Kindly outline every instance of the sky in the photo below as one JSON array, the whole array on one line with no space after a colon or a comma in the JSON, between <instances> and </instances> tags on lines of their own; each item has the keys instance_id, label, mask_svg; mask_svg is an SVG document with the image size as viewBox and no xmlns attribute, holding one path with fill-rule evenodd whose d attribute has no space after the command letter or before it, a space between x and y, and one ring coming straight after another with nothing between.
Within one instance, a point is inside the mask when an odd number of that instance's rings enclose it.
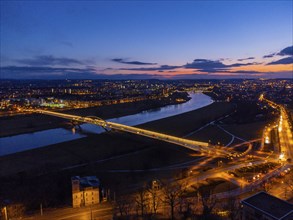
<instances>
[{"instance_id":1,"label":"sky","mask_svg":"<svg viewBox=\"0 0 293 220\"><path fill-rule=\"evenodd\" d=\"M293 74L293 0L257 1L240 0L218 1L105 1L25 1L1 0L1 7L0 33L1 39L1 78L22 79L125 79L149 79L153 78L166 79L177 79L186 78L195 79L218 78L291 78Z\"/></svg>"}]
</instances>

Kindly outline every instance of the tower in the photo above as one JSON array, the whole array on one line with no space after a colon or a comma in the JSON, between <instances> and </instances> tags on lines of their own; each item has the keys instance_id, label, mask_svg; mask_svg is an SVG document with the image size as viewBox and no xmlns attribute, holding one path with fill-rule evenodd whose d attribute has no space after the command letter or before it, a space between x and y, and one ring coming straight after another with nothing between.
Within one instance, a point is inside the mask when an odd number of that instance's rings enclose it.
<instances>
[{"instance_id":1,"label":"tower","mask_svg":"<svg viewBox=\"0 0 293 220\"><path fill-rule=\"evenodd\" d=\"M76 207L80 207L82 205L83 199L82 192L80 192L80 178L79 176L75 176L71 178L72 186L72 204L74 208Z\"/></svg>"}]
</instances>

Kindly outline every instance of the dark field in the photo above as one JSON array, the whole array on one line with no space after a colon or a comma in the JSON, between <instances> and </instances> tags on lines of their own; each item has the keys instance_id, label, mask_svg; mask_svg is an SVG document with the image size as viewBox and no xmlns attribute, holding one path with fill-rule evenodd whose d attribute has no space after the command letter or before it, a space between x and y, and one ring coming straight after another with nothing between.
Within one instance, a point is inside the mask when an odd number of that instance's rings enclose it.
<instances>
[{"instance_id":1,"label":"dark field","mask_svg":"<svg viewBox=\"0 0 293 220\"><path fill-rule=\"evenodd\" d=\"M268 121L258 121L260 122L256 122L243 124L226 125L222 127L226 129L226 130L237 136L246 140L256 139L257 138L261 138L263 130L263 129L268 123Z\"/></svg>"},{"instance_id":2,"label":"dark field","mask_svg":"<svg viewBox=\"0 0 293 220\"><path fill-rule=\"evenodd\" d=\"M199 131L188 137L188 138L205 142L209 142L212 144L216 144L220 143L220 145L225 145L229 143L232 137L228 134L226 133L215 125L210 125L205 128Z\"/></svg>"},{"instance_id":3,"label":"dark field","mask_svg":"<svg viewBox=\"0 0 293 220\"><path fill-rule=\"evenodd\" d=\"M263 129L268 123L268 121L257 121L259 122L255 122L243 124L238 124L226 125L220 124L222 125L219 125L232 134L240 138L248 141L250 140L257 139L261 138L263 130ZM231 135L225 132L216 125L210 125L205 128L192 135L188 138L206 142L209 142L213 144L217 144L224 145L224 146L229 143L232 139ZM232 145L240 142L236 137L232 143Z\"/></svg>"},{"instance_id":4,"label":"dark field","mask_svg":"<svg viewBox=\"0 0 293 220\"><path fill-rule=\"evenodd\" d=\"M201 108L197 110L178 115L154 121L138 126L139 127L151 130L169 134L177 136L184 136L192 132L210 122L230 113L234 110L234 105L230 103L216 102L208 106Z\"/></svg>"}]
</instances>

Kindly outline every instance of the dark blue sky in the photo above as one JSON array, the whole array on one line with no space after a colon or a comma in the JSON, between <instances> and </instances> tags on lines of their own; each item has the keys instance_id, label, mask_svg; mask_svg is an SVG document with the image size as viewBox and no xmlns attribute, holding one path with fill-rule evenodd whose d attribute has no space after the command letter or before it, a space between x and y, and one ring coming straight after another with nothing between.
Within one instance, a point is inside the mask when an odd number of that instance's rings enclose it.
<instances>
[{"instance_id":1,"label":"dark blue sky","mask_svg":"<svg viewBox=\"0 0 293 220\"><path fill-rule=\"evenodd\" d=\"M94 78L102 74L112 75L119 74L140 74L161 75L168 78L178 76L195 78L236 77L291 77L292 67L293 26L292 21L292 1L150 1L18 1L5 1L1 2L1 77L6 78L28 78L41 77L72 78L77 77ZM279 52L287 47L290 53L284 54ZM262 58L266 55L273 55L270 57Z\"/></svg>"}]
</instances>

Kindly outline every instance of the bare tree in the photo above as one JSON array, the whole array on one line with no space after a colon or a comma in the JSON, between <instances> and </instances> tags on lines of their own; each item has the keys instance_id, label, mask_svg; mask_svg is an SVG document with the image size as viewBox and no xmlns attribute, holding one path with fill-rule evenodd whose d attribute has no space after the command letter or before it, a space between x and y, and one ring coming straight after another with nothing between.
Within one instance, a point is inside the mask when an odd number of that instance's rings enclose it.
<instances>
[{"instance_id":1,"label":"bare tree","mask_svg":"<svg viewBox=\"0 0 293 220\"><path fill-rule=\"evenodd\" d=\"M293 175L290 176L291 177L292 176L292 178L286 181L284 181L285 185L288 189L288 191L293 192Z\"/></svg>"},{"instance_id":2,"label":"bare tree","mask_svg":"<svg viewBox=\"0 0 293 220\"><path fill-rule=\"evenodd\" d=\"M271 183L267 181L268 182L264 182L262 185L263 189L265 192L269 192L272 188L272 187Z\"/></svg>"},{"instance_id":3,"label":"bare tree","mask_svg":"<svg viewBox=\"0 0 293 220\"><path fill-rule=\"evenodd\" d=\"M240 218L241 212L241 210L240 199L235 197L231 197L227 200L229 201L225 201L223 207L224 210L228 211L228 219L232 220L236 220Z\"/></svg>"},{"instance_id":4,"label":"bare tree","mask_svg":"<svg viewBox=\"0 0 293 220\"><path fill-rule=\"evenodd\" d=\"M218 202L216 197L213 194L213 190L209 188L205 187L200 187L199 189L199 193L201 201L203 208L202 215L203 219L211 219L213 216L213 210Z\"/></svg>"},{"instance_id":5,"label":"bare tree","mask_svg":"<svg viewBox=\"0 0 293 220\"><path fill-rule=\"evenodd\" d=\"M170 214L171 220L173 220L174 219L175 209L179 204L180 200L181 195L182 197L183 191L182 186L176 183L173 184L169 183L163 187L164 198L164 202L169 206L170 210Z\"/></svg>"},{"instance_id":6,"label":"bare tree","mask_svg":"<svg viewBox=\"0 0 293 220\"><path fill-rule=\"evenodd\" d=\"M185 219L192 218L194 215L194 207L196 206L196 202L193 197L186 197L182 195L179 198L179 214L181 215L180 219Z\"/></svg>"},{"instance_id":7,"label":"bare tree","mask_svg":"<svg viewBox=\"0 0 293 220\"><path fill-rule=\"evenodd\" d=\"M135 201L137 209L138 210L140 210L140 213L143 218L147 211L148 197L147 190L144 188L146 187L142 188L141 188L135 196Z\"/></svg>"},{"instance_id":8,"label":"bare tree","mask_svg":"<svg viewBox=\"0 0 293 220\"><path fill-rule=\"evenodd\" d=\"M157 214L157 211L160 204L161 199L160 196L161 198L160 194L161 196L160 190L151 188L148 189L149 200L151 211L153 214Z\"/></svg>"},{"instance_id":9,"label":"bare tree","mask_svg":"<svg viewBox=\"0 0 293 220\"><path fill-rule=\"evenodd\" d=\"M130 216L131 212L133 208L133 198L130 196L126 195L122 195L118 197L117 196L115 206L116 204L116 210L114 214L115 214L116 216L117 210L122 218L122 216L126 217Z\"/></svg>"}]
</instances>

